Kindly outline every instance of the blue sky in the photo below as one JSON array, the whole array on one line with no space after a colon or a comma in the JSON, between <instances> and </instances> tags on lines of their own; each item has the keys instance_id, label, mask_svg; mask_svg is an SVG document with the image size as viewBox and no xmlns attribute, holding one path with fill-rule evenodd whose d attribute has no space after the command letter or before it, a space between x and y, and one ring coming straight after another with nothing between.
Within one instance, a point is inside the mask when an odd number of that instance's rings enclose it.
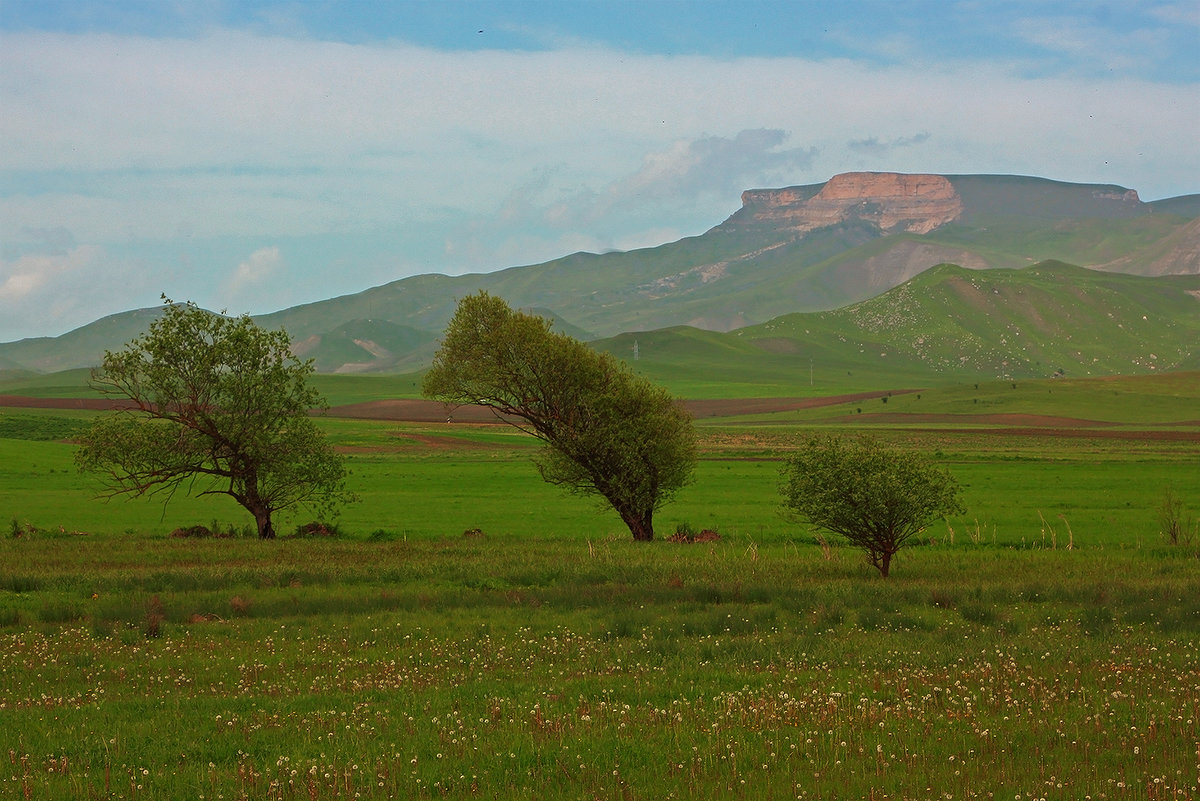
<instances>
[{"instance_id":1,"label":"blue sky","mask_svg":"<svg viewBox=\"0 0 1200 801\"><path fill-rule=\"evenodd\" d=\"M816 183L847 170L1018 174L1127 186L1152 199L1200 191L1200 3L1187 2L717 2L551 2L314 2L0 0L0 341L59 334L113 312L157 304L160 294L228 311L259 313L356 291L414 274L484 272L586 250L631 249L701 233L735 211L745 188Z\"/></svg>"}]
</instances>

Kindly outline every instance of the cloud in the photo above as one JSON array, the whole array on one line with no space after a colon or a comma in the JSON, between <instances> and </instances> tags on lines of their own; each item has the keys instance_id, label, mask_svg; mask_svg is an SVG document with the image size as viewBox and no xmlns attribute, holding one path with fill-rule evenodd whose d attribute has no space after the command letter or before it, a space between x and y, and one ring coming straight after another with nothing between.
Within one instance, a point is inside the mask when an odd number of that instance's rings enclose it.
<instances>
[{"instance_id":1,"label":"cloud","mask_svg":"<svg viewBox=\"0 0 1200 801\"><path fill-rule=\"evenodd\" d=\"M679 226L662 226L663 219L689 220L702 231L732 211L740 192L749 187L785 182L811 165L815 148L782 148L789 135L783 130L746 129L731 137L711 136L678 140L644 155L636 169L596 189L585 188L553 197L554 174L544 171L507 194L494 215L480 215L446 240L446 255L474 266L500 266L506 254L525 253L518 263L549 259L580 250L598 251L658 245L684 236Z\"/></svg>"},{"instance_id":2,"label":"cloud","mask_svg":"<svg viewBox=\"0 0 1200 801\"><path fill-rule=\"evenodd\" d=\"M854 140L850 141L846 146L852 151L878 157L886 155L895 149L909 147L923 144L931 138L931 134L927 131L910 136L898 137L885 142L876 137Z\"/></svg>"},{"instance_id":3,"label":"cloud","mask_svg":"<svg viewBox=\"0 0 1200 801\"><path fill-rule=\"evenodd\" d=\"M115 258L103 248L92 245L78 245L65 251L27 253L13 259L0 259L0 343L34 335L57 335L118 311L155 305L162 288L154 270L136 261Z\"/></svg>"},{"instance_id":4,"label":"cloud","mask_svg":"<svg viewBox=\"0 0 1200 801\"><path fill-rule=\"evenodd\" d=\"M726 204L748 187L784 180L810 168L816 148L779 149L789 135L779 129L746 129L731 137L711 136L673 142L665 149L647 153L635 172L610 183L598 192L584 191L558 202L546 210L545 217L557 225L596 223L611 215L626 215L647 205L658 207L694 203L699 195L718 196Z\"/></svg>"},{"instance_id":5,"label":"cloud","mask_svg":"<svg viewBox=\"0 0 1200 801\"><path fill-rule=\"evenodd\" d=\"M235 298L242 292L261 286L273 278L286 266L278 246L271 246L258 249L238 265L224 287L225 295Z\"/></svg>"},{"instance_id":6,"label":"cloud","mask_svg":"<svg viewBox=\"0 0 1200 801\"><path fill-rule=\"evenodd\" d=\"M541 51L442 51L386 41L352 44L211 29L190 39L0 31L0 236L7 259L0 280L9 296L79 298L66 305L90 322L113 281L142 281L152 305L160 293L257 312L361 289L416 272L460 272L532 263L580 249L600 250L701 233L735 211L743 188L816 183L848 169L948 173L1016 173L1131 186L1148 199L1196 191L1195 86L1061 71L1030 79L1011 63L960 55L952 62L878 64L868 60L647 55L572 43ZM92 247L92 266L68 272L69 255ZM60 323L29 313L26 323L41 332ZM33 252L61 266L15 266ZM1052 34L1029 27L1030 39ZM945 51L922 47L927 59Z\"/></svg>"},{"instance_id":7,"label":"cloud","mask_svg":"<svg viewBox=\"0 0 1200 801\"><path fill-rule=\"evenodd\" d=\"M789 136L783 129L744 129L731 138L712 136L677 143L667 151L648 155L643 162L643 168L626 180L614 185L612 193L619 196L634 193L650 197L682 195L701 191L714 192L740 191L749 182L761 180L764 174L794 174L809 168L816 152L815 148L778 149Z\"/></svg>"},{"instance_id":8,"label":"cloud","mask_svg":"<svg viewBox=\"0 0 1200 801\"><path fill-rule=\"evenodd\" d=\"M1122 29L1100 24L1093 18L1063 15L1034 17L1018 20L1013 27L1017 37L1050 53L1067 59L1068 69L1079 72L1099 68L1124 71L1134 70L1145 64L1155 53L1167 50L1171 35L1167 29L1151 25L1138 24Z\"/></svg>"},{"instance_id":9,"label":"cloud","mask_svg":"<svg viewBox=\"0 0 1200 801\"><path fill-rule=\"evenodd\" d=\"M59 283L68 283L72 275L83 272L96 258L100 249L90 246L81 246L65 251L26 254L14 260L0 260L0 303L28 303L43 288Z\"/></svg>"},{"instance_id":10,"label":"cloud","mask_svg":"<svg viewBox=\"0 0 1200 801\"><path fill-rule=\"evenodd\" d=\"M1158 5L1150 9L1150 15L1166 23L1188 25L1200 29L1200 7L1193 2L1185 3L1166 3Z\"/></svg>"}]
</instances>

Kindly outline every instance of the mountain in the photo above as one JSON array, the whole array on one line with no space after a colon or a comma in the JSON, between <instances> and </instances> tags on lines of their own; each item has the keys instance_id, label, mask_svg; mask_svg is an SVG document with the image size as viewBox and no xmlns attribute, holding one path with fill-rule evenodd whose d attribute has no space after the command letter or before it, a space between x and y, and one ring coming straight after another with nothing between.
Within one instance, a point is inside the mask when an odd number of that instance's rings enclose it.
<instances>
[{"instance_id":1,"label":"mountain","mask_svg":"<svg viewBox=\"0 0 1200 801\"><path fill-rule=\"evenodd\" d=\"M636 346L638 371L704 398L721 386L733 394L791 396L816 377L841 389L894 387L977 380L1150 374L1178 370L1200 370L1200 275L1143 277L1097 271L1051 261L1020 269L970 270L951 264L938 265L874 298L831 311L787 314L762 324L724 333L681 327L626 334L592 343L600 349L628 359Z\"/></svg>"},{"instance_id":2,"label":"mountain","mask_svg":"<svg viewBox=\"0 0 1200 801\"><path fill-rule=\"evenodd\" d=\"M1049 259L1110 271L1145 276L1200 273L1200 194L1143 203L1134 190L1112 185L1073 184L1032 177L879 173L847 173L820 184L743 192L741 209L706 233L653 248L602 254L578 253L545 263L468 276L420 275L348 295L256 317L264 327L286 327L300 352L313 357L322 371L391 371L413 369L427 363L458 299L481 289L502 296L513 305L555 315L561 329L586 339L682 325L723 333L790 313L834 309L876 296L943 262L974 269L1019 268ZM135 334L154 311L146 310L111 317L56 338L0 344L0 368L48 371L95 364L105 348L117 348Z\"/></svg>"},{"instance_id":3,"label":"mountain","mask_svg":"<svg viewBox=\"0 0 1200 801\"><path fill-rule=\"evenodd\" d=\"M135 310L108 316L57 337L30 338L0 345L0 369L22 369L40 373L95 366L101 361L104 351L117 349L146 330L150 322L158 317L158 308Z\"/></svg>"}]
</instances>

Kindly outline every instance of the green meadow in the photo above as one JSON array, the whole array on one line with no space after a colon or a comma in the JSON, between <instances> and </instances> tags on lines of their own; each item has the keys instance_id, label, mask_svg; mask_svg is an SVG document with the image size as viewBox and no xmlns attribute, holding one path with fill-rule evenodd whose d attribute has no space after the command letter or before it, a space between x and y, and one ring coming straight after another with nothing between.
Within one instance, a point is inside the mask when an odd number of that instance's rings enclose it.
<instances>
[{"instance_id":1,"label":"green meadow","mask_svg":"<svg viewBox=\"0 0 1200 801\"><path fill-rule=\"evenodd\" d=\"M0 408L0 797L44 799L398 799L421 798L660 799L1195 798L1200 786L1200 536L1172 545L1160 535L1159 509L1169 486L1194 520L1200 508L1200 374L1170 374L1151 378L968 383L799 410L704 418L696 480L657 515L655 543L633 543L615 514L542 484L529 460L537 444L509 428L324 418L321 424L349 460L355 502L341 510L337 536L257 541L245 512L216 498L99 501L99 485L73 468L71 438L91 411ZM959 480L967 513L931 526L881 580L858 553L783 516L777 490L781 460L805 435L863 431L930 454ZM407 377L321 378L334 403L401 396ZM171 538L173 529L199 524L218 530L219 538ZM721 538L701 543L669 542L671 533L708 529ZM39 380L49 396L71 396L63 377ZM309 520L299 514L279 522L284 533Z\"/></svg>"}]
</instances>

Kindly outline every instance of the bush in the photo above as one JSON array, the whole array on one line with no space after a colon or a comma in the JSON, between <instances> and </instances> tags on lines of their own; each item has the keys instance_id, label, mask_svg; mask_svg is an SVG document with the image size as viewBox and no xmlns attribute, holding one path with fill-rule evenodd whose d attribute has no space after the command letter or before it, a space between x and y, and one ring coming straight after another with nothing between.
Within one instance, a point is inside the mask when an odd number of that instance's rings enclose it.
<instances>
[{"instance_id":1,"label":"bush","mask_svg":"<svg viewBox=\"0 0 1200 801\"><path fill-rule=\"evenodd\" d=\"M340 531L337 525L316 521L297 526L292 538L334 538L340 536Z\"/></svg>"},{"instance_id":2,"label":"bush","mask_svg":"<svg viewBox=\"0 0 1200 801\"><path fill-rule=\"evenodd\" d=\"M180 527L175 529L168 535L172 538L211 538L215 536L213 530L203 525L192 525L194 526Z\"/></svg>"},{"instance_id":3,"label":"bush","mask_svg":"<svg viewBox=\"0 0 1200 801\"><path fill-rule=\"evenodd\" d=\"M918 453L896 449L866 436L848 443L836 438L811 438L783 465L781 490L786 508L816 527L842 535L854 545L865 551L871 564L886 578L893 555L932 522L951 512L963 512L958 500L959 486L952 476Z\"/></svg>"}]
</instances>

